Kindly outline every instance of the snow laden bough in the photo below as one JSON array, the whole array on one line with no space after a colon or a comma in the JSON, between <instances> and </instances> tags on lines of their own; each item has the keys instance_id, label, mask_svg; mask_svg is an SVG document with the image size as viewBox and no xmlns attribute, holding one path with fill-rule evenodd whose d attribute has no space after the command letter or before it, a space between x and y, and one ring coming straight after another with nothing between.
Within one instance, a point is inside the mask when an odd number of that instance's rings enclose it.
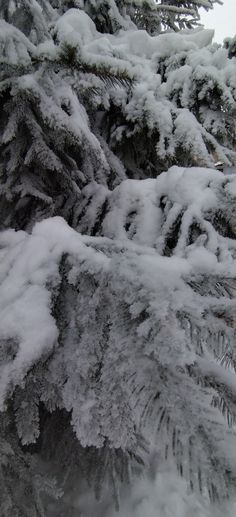
<instances>
[{"instance_id":1,"label":"snow laden bough","mask_svg":"<svg viewBox=\"0 0 236 517\"><path fill-rule=\"evenodd\" d=\"M1 426L1 443L12 450L18 462L29 462L27 473L33 478L33 466L40 458L67 472L78 472L92 483L98 497L106 483L111 483L117 502L120 483L131 481L138 473L156 471L167 460L175 463L179 474L186 479L192 489L213 500L230 496L236 481L235 433L234 426L236 411L235 341L236 215L235 208L236 186L235 176L208 169L174 167L156 179L124 181L112 192L94 183L83 194L83 211L80 217L80 233L70 228L61 217L50 218L36 224L31 233L9 230L2 232L0 238L0 312L1 374L0 378ZM9 488L9 475L2 482L9 499L17 496ZM50 483L46 487L38 482L41 490L58 493Z\"/></svg>"},{"instance_id":2,"label":"snow laden bough","mask_svg":"<svg viewBox=\"0 0 236 517\"><path fill-rule=\"evenodd\" d=\"M236 139L235 119L236 101L235 58L229 59L227 50L211 44L214 31L197 29L151 35L145 30L139 30L126 14L122 17L122 9L116 11L124 22L123 30L108 33L93 22L97 20L92 8L96 2L74 2L82 8L67 9L67 2L53 2L59 9L54 9L45 1L31 3L26 0L14 3L16 10L5 5L1 15L6 18L0 21L0 107L2 115L0 134L0 196L1 228L31 229L35 222L50 216L60 215L71 225L76 225L75 212L80 194L84 186L94 181L113 190L123 179L153 177L173 165L214 167L214 162L220 162L229 167L236 163L235 143ZM112 4L109 15L114 14L115 1L97 3L99 17ZM143 2L125 3L131 7L139 3L143 10ZM204 0L203 5L210 7L212 3ZM202 4L193 1L195 9ZM162 5L168 11L169 2Z\"/></svg>"}]
</instances>

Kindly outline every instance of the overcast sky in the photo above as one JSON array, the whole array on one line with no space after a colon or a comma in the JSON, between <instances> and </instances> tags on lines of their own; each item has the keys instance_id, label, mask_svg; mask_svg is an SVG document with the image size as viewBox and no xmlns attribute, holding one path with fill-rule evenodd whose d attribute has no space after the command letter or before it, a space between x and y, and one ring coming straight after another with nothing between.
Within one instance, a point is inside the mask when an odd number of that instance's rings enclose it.
<instances>
[{"instance_id":1,"label":"overcast sky","mask_svg":"<svg viewBox=\"0 0 236 517\"><path fill-rule=\"evenodd\" d=\"M222 5L215 4L214 9L207 12L203 9L201 9L201 20L205 27L215 29L215 36L214 40L221 43L225 37L231 37L236 35L236 0L224 0L224 4Z\"/></svg>"}]
</instances>

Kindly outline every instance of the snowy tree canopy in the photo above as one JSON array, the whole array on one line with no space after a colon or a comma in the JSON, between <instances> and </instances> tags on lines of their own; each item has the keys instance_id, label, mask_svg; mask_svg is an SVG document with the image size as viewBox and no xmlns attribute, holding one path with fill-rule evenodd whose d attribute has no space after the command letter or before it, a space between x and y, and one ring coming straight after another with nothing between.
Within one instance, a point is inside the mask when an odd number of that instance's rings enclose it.
<instances>
[{"instance_id":1,"label":"snowy tree canopy","mask_svg":"<svg viewBox=\"0 0 236 517\"><path fill-rule=\"evenodd\" d=\"M88 480L99 498L110 486L117 508L119 504L119 489L134 481L137 474L158 477L164 464L172 465L196 496L200 508L221 499L229 499L234 492L236 479L235 434L236 401L235 314L236 243L235 176L217 171L214 164L219 161L230 170L236 165L236 59L229 49L212 43L213 31L193 27L199 22L199 7L211 8L215 2L209 0L175 1L85 1L11 0L0 4L0 208L1 214L0 263L0 485L4 497L0 504L0 514L4 517L51 517L50 504L45 514L42 501L60 497L61 493L53 479L55 474L65 491L71 479Z\"/></svg>"},{"instance_id":2,"label":"snowy tree canopy","mask_svg":"<svg viewBox=\"0 0 236 517\"><path fill-rule=\"evenodd\" d=\"M109 32L113 33L120 29L132 28L131 22L139 28L146 29L149 33L156 34L167 28L176 31L182 28L191 28L199 23L199 9L202 7L207 10L211 9L214 3L222 3L218 0L160 0L100 0L96 1L92 0L75 0L73 1L61 2L62 5L66 3L71 6L82 8L90 15L95 22L98 30L102 32Z\"/></svg>"},{"instance_id":3,"label":"snowy tree canopy","mask_svg":"<svg viewBox=\"0 0 236 517\"><path fill-rule=\"evenodd\" d=\"M182 33L168 33L152 36L132 25L114 35L98 32L94 22L83 9L73 8L62 14L44 1L39 4L35 2L10 2L10 14L0 21L1 61L1 159L1 199L2 227L26 228L45 216L60 215L74 225L81 191L91 180L113 188L126 177L135 178L153 177L172 165L188 166L195 165L212 167L218 160L229 166L236 163L235 144L235 62L227 57L227 50L211 44L213 32L205 30L189 31ZM66 10L64 2L60 11Z\"/></svg>"}]
</instances>

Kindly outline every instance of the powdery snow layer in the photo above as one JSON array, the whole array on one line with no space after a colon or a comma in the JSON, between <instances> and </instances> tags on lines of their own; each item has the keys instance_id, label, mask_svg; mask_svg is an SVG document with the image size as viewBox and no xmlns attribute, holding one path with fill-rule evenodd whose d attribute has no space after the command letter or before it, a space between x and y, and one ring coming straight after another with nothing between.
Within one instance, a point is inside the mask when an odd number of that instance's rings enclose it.
<instances>
[{"instance_id":1,"label":"powdery snow layer","mask_svg":"<svg viewBox=\"0 0 236 517\"><path fill-rule=\"evenodd\" d=\"M173 253L175 257L187 258L188 266L193 265L200 272L204 273L235 275L235 266L234 257L235 243L233 239L226 239L216 225L216 219L222 212L234 232L236 215L234 205L236 182L236 178L234 174L227 175L215 170L200 168L187 169L173 166L167 173L160 174L157 179L137 180L126 180L111 192L106 189L95 184L90 185L83 190L80 211L85 214L80 218L79 229L84 233L90 233L100 215L105 202L108 206L101 224L101 234L105 237L122 241L130 244L154 249L162 255L171 232L175 232L175 236L176 242L173 242ZM198 227L196 238L192 242L188 235L194 224ZM175 230L177 220L180 227Z\"/></svg>"},{"instance_id":2,"label":"powdery snow layer","mask_svg":"<svg viewBox=\"0 0 236 517\"><path fill-rule=\"evenodd\" d=\"M177 34L173 33L160 35L155 37L149 36L145 30L133 30L121 32L120 36L108 34L103 35L97 32L95 25L91 19L86 13L79 9L70 9L59 19L55 26L60 41L70 39L71 43L77 43L89 45L83 48L98 55L109 55L109 50L113 49L121 52L125 58L127 54L131 57L132 54L142 57L151 58L156 51L165 56L169 55L178 48L179 51L184 50L188 50L205 47L211 43L214 35L214 31L207 29L199 31L183 31L183 33Z\"/></svg>"},{"instance_id":3,"label":"powdery snow layer","mask_svg":"<svg viewBox=\"0 0 236 517\"><path fill-rule=\"evenodd\" d=\"M94 257L93 268L99 267L103 268L106 264L106 257L94 252L91 248L87 248L83 243L81 238L66 223L62 218L54 218L35 225L31 236L23 232L17 232L10 230L0 233L0 336L6 346L16 348L13 353L15 359L10 362L6 361L1 368L0 393L1 407L3 407L8 385L15 385L21 382L28 370L42 355L47 354L52 350L57 341L58 333L54 320L51 314L51 300L49 288L56 288L60 281L58 269L58 265L63 253L75 254L82 260L89 260L89 257Z\"/></svg>"}]
</instances>

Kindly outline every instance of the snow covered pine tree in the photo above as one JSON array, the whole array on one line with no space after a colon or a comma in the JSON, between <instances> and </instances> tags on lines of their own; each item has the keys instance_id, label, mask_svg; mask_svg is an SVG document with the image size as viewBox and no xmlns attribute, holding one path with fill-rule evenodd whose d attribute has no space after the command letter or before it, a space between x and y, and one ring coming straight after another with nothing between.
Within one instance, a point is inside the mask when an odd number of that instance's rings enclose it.
<instances>
[{"instance_id":1,"label":"snow covered pine tree","mask_svg":"<svg viewBox=\"0 0 236 517\"><path fill-rule=\"evenodd\" d=\"M24 517L80 515L82 495L75 510L69 506L68 495L71 485L85 487L85 479L91 483L97 496L108 502L108 486L118 508L119 492L139 474L156 477L167 464L170 472L177 472L187 483L181 515L209 516L206 505L232 497L236 481L235 435L236 397L236 207L236 179L214 169L214 163L220 160L228 167L236 165L236 60L227 49L212 43L213 32L199 26L199 7L211 8L215 1L93 0L0 0L0 202L1 224L0 245L0 517ZM161 516L170 515L167 497L162 504ZM61 496L60 487L65 493L56 507L51 498ZM135 501L136 517L138 513L139 501ZM91 515L99 515L98 505ZM90 516L88 507L83 515Z\"/></svg>"}]
</instances>

